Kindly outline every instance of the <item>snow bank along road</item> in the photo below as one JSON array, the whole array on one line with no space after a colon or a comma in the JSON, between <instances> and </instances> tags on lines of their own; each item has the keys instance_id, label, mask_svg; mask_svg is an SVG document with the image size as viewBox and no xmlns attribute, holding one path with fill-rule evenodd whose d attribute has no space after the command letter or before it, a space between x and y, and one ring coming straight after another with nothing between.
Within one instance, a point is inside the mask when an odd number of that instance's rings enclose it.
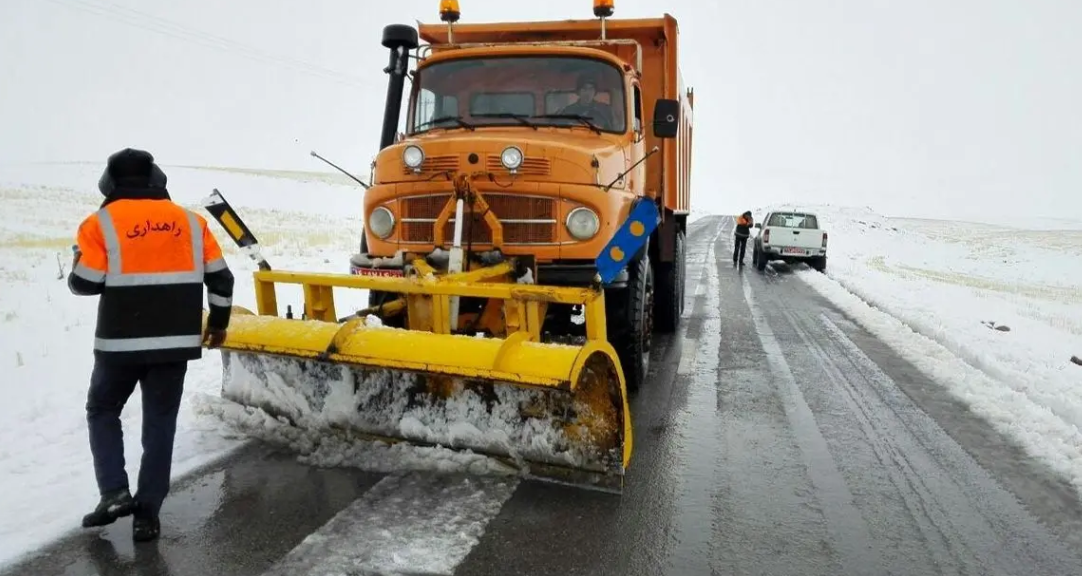
<instances>
[{"instance_id":1,"label":"snow bank along road","mask_svg":"<svg viewBox=\"0 0 1082 576\"><path fill-rule=\"evenodd\" d=\"M679 334L656 341L650 384L634 398L636 452L622 498L503 477L444 475L421 471L386 474L350 469L311 469L270 445L255 444L180 481L164 509L162 539L154 545L132 547L127 518L101 531L77 532L3 574L216 574L221 576L299 574L652 574L901 574L1082 574L1082 512L1072 489L950 398L942 389L837 310L790 271L779 266L763 273L731 267L731 218L711 217L694 222L689 233L688 309Z\"/></svg>"}]
</instances>

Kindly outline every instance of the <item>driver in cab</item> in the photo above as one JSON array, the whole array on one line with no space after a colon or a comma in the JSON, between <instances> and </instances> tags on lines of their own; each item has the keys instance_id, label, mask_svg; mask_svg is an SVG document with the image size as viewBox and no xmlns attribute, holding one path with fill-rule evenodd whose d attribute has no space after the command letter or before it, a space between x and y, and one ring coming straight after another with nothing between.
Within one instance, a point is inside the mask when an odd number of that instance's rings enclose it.
<instances>
[{"instance_id":1,"label":"driver in cab","mask_svg":"<svg viewBox=\"0 0 1082 576\"><path fill-rule=\"evenodd\" d=\"M609 106L595 100L597 89L596 80L587 76L579 78L576 88L578 95L578 100L562 109L558 114L563 115L583 116L600 128L611 131L612 125Z\"/></svg>"}]
</instances>

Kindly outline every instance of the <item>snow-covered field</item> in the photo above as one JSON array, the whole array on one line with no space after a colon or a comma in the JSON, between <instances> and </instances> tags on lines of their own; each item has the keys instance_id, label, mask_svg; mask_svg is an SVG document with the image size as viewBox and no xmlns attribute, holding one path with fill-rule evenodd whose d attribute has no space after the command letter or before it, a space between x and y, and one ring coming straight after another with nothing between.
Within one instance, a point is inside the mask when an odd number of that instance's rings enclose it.
<instances>
[{"instance_id":1,"label":"snow-covered field","mask_svg":"<svg viewBox=\"0 0 1082 576\"><path fill-rule=\"evenodd\" d=\"M1072 355L1082 358L1082 223L1067 220L1022 222L1019 228L973 223L884 217L869 210L828 206L801 206L820 215L820 223L829 233L829 264L825 277L801 265L794 268L797 275L971 406L973 410L1069 479L1082 493L1082 367L1071 362ZM754 211L758 221L768 209Z\"/></svg>"},{"instance_id":2,"label":"snow-covered field","mask_svg":"<svg viewBox=\"0 0 1082 576\"><path fill-rule=\"evenodd\" d=\"M72 296L59 273L70 269L71 247L79 222L99 206L102 199L96 187L101 165L71 164L0 167L0 361L2 402L0 412L0 476L6 497L0 500L0 564L75 527L98 501L88 444L84 409L93 359L91 351L97 298ZM166 168L173 199L206 215L237 277L235 304L255 309L251 277L255 264L242 256L213 219L198 204L216 186L232 202L264 246L264 254L275 267L332 272L348 271L348 257L357 249L360 227L360 188L334 175L275 174L263 176L225 170ZM222 424L252 418L219 401L221 359L217 351L190 365L176 442L173 473L176 477L242 444L241 436ZM131 398L123 416L129 477L133 487L139 469L141 408L138 390ZM279 306L300 309L304 302L299 287L279 287ZM335 297L340 309L367 304L363 291L336 290Z\"/></svg>"}]
</instances>

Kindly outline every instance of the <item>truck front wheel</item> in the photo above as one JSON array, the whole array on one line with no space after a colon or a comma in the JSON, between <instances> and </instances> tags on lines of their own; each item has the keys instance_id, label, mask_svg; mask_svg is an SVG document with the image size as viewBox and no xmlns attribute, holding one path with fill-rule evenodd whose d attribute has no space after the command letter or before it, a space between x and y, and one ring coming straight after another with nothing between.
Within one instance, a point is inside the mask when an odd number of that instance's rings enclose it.
<instances>
[{"instance_id":1,"label":"truck front wheel","mask_svg":"<svg viewBox=\"0 0 1082 576\"><path fill-rule=\"evenodd\" d=\"M676 231L674 242L674 257L673 262L659 265L656 307L657 330L662 333L672 333L676 331L684 308L686 273L685 250L685 240L683 231Z\"/></svg>"},{"instance_id":2,"label":"truck front wheel","mask_svg":"<svg viewBox=\"0 0 1082 576\"><path fill-rule=\"evenodd\" d=\"M626 387L629 392L638 391L644 382L648 373L654 321L654 279L652 267L647 250L643 249L640 257L634 260L628 267L629 276L626 288L612 290L606 293L606 310L609 338L618 355L625 377Z\"/></svg>"}]
</instances>

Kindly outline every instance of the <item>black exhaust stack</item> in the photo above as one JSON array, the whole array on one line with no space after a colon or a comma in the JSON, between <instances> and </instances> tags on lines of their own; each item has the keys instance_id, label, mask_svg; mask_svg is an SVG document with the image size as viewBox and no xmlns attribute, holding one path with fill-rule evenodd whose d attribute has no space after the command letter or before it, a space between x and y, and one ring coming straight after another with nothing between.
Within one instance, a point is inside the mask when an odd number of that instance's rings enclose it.
<instances>
[{"instance_id":1,"label":"black exhaust stack","mask_svg":"<svg viewBox=\"0 0 1082 576\"><path fill-rule=\"evenodd\" d=\"M402 102L404 84L409 65L409 51L416 49L419 45L418 31L411 26L399 24L392 24L385 27L383 31L382 45L390 50L389 66L383 70L390 75L386 100L380 146L381 150L394 143L396 136Z\"/></svg>"}]
</instances>

